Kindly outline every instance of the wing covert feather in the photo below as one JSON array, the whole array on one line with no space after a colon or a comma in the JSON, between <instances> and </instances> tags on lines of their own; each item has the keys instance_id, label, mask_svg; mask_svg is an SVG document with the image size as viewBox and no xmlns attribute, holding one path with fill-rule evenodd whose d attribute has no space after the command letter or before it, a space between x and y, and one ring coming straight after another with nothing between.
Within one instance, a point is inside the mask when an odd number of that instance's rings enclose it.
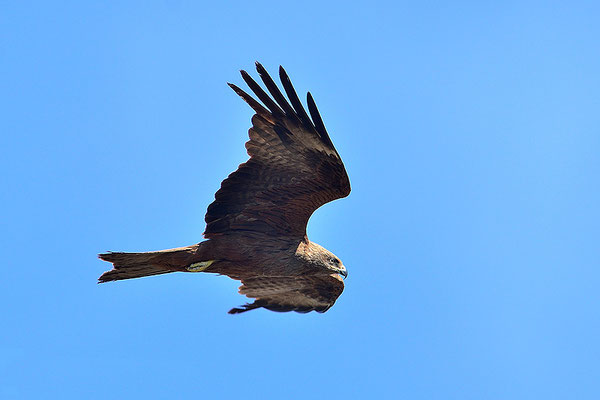
<instances>
[{"instance_id":1,"label":"wing covert feather","mask_svg":"<svg viewBox=\"0 0 600 400\"><path fill-rule=\"evenodd\" d=\"M344 283L338 275L315 275L280 277L255 277L242 280L239 293L255 299L253 303L229 310L230 314L240 313L262 307L274 311L284 312L293 311L303 313L314 311L322 313L331 308L344 289Z\"/></svg>"}]
</instances>

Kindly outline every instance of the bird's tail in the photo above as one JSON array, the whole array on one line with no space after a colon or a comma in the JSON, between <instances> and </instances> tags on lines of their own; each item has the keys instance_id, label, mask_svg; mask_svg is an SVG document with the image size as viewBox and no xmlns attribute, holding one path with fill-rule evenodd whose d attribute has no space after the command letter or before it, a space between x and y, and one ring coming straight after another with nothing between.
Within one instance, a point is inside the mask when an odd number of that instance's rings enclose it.
<instances>
[{"instance_id":1,"label":"bird's tail","mask_svg":"<svg viewBox=\"0 0 600 400\"><path fill-rule=\"evenodd\" d=\"M102 274L99 278L99 283L118 280L128 279L180 271L186 271L186 269L194 260L198 258L198 251L199 245L191 246L151 252L135 253L113 252L99 254L99 259L113 263L113 269Z\"/></svg>"}]
</instances>

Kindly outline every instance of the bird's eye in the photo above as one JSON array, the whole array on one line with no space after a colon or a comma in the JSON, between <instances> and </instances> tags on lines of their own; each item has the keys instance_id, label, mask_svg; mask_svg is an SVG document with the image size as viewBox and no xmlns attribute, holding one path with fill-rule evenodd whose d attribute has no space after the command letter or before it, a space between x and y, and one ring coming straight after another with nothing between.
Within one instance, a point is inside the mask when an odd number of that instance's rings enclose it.
<instances>
[{"instance_id":1,"label":"bird's eye","mask_svg":"<svg viewBox=\"0 0 600 400\"><path fill-rule=\"evenodd\" d=\"M329 261L332 264L336 265L340 262L338 260L334 258L330 258Z\"/></svg>"}]
</instances>

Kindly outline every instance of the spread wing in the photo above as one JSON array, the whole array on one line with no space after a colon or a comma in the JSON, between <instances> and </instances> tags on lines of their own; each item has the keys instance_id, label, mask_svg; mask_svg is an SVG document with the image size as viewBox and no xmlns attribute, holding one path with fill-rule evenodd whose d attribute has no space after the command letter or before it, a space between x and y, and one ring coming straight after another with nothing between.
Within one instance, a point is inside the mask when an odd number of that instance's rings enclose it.
<instances>
[{"instance_id":1,"label":"spread wing","mask_svg":"<svg viewBox=\"0 0 600 400\"><path fill-rule=\"evenodd\" d=\"M289 102L263 67L257 62L257 70L270 95L265 92L245 71L241 71L242 77L263 105L235 85L229 84L255 111L246 146L250 159L224 180L215 195L215 201L209 205L205 218L207 225L204 235L209 238L222 234L240 231L250 231L270 235L300 237L305 235L307 222L314 211L322 205L333 200L347 196L350 192L350 183L342 161L327 132L311 95L307 93L307 103L312 120L305 111L284 69L280 67L279 74Z\"/></svg>"},{"instance_id":2,"label":"spread wing","mask_svg":"<svg viewBox=\"0 0 600 400\"><path fill-rule=\"evenodd\" d=\"M343 281L337 274L330 275L314 275L290 277L256 277L242 280L239 293L255 299L253 303L244 305L239 308L234 308L229 311L231 315L262 307L274 311L284 312L293 311L304 313L315 311L322 313L326 311L333 305L344 289Z\"/></svg>"}]
</instances>

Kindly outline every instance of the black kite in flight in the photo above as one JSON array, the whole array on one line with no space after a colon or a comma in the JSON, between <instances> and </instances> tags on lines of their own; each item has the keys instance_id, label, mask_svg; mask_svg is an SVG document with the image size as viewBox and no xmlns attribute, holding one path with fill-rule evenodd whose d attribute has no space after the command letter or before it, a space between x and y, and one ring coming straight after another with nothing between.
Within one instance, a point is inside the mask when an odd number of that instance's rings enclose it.
<instances>
[{"instance_id":1,"label":"black kite in flight","mask_svg":"<svg viewBox=\"0 0 600 400\"><path fill-rule=\"evenodd\" d=\"M311 94L307 93L307 104L312 120L303 107L284 68L279 69L280 78L288 98L289 103L262 65L256 63L257 71L271 96L265 92L245 71L241 71L242 77L263 105L232 83L228 85L257 112L253 117L246 148L250 158L224 180L215 195L215 201L209 205L205 218L207 224L204 236L207 240L191 246L153 252L137 253L110 252L98 255L101 259L112 263L114 268L100 276L99 283L179 271L218 273L241 281L240 293L254 299L253 303L231 309L229 313L239 313L262 307L273 311L324 312L330 308L343 291L344 285L340 275L347 276L346 270L339 258L321 246L308 240L305 230L309 219L317 208L331 201L348 196L351 190L349 180L342 161L327 132Z\"/></svg>"}]
</instances>

